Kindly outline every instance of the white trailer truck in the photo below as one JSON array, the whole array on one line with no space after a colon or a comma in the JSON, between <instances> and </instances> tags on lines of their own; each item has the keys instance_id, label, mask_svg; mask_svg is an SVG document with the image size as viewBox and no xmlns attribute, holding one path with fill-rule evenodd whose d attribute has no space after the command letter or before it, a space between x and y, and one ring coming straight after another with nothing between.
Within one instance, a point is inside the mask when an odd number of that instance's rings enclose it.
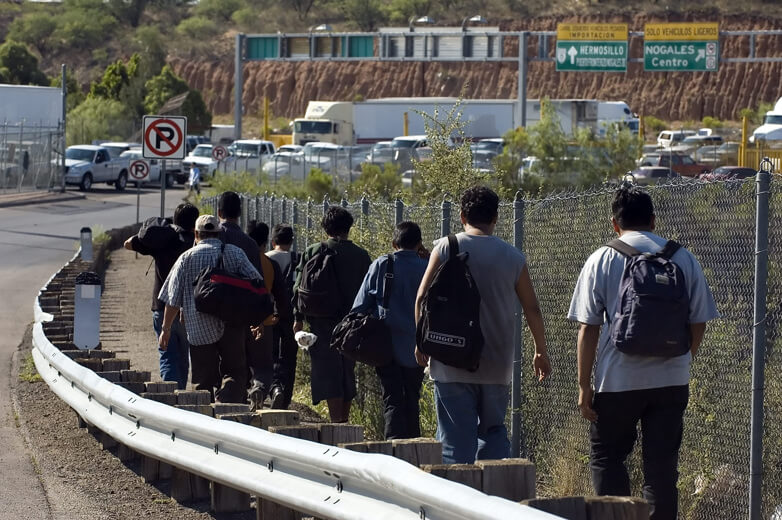
<instances>
[{"instance_id":1,"label":"white trailer truck","mask_svg":"<svg viewBox=\"0 0 782 520\"><path fill-rule=\"evenodd\" d=\"M7 125L56 129L61 121L63 112L62 107L62 93L61 88L0 84L0 125Z\"/></svg>"},{"instance_id":2,"label":"white trailer truck","mask_svg":"<svg viewBox=\"0 0 782 520\"><path fill-rule=\"evenodd\" d=\"M304 117L294 120L293 144L303 145L309 142L326 142L342 145L370 143L389 140L404 134L405 113L408 121L407 134L426 134L425 114L432 117L437 110L438 119L443 119L458 101L456 98L384 98L360 102L310 101ZM461 100L459 107L466 137L476 140L502 136L509 130L519 125L515 118L517 102L513 99L482 100ZM601 102L596 100L565 99L550 101L555 108L563 130L568 135L573 135L578 128L590 128L598 133L602 123L599 114ZM527 126L534 124L540 120L540 100L527 100ZM625 115L623 110L609 110L610 122L621 118L615 112ZM624 107L630 108L623 102L618 102Z\"/></svg>"}]
</instances>

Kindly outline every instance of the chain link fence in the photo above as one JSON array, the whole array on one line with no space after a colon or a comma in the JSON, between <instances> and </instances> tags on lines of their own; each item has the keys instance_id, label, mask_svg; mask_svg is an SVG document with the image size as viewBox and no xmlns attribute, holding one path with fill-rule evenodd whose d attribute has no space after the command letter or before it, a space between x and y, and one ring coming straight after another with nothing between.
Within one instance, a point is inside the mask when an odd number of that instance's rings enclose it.
<instances>
[{"instance_id":1,"label":"chain link fence","mask_svg":"<svg viewBox=\"0 0 782 520\"><path fill-rule=\"evenodd\" d=\"M15 124L3 123L0 127L0 192L5 193L48 189L59 185L62 177L61 172L62 128L19 123Z\"/></svg>"},{"instance_id":2,"label":"chain link fence","mask_svg":"<svg viewBox=\"0 0 782 520\"><path fill-rule=\"evenodd\" d=\"M746 518L749 508L751 402L756 193L754 179L710 182L685 181L648 187L656 208L656 232L685 245L700 261L722 317L709 324L703 345L693 366L680 462L680 516L685 519L702 520ZM496 235L514 244L514 223L523 224L523 248L545 320L547 341L554 372L550 378L539 384L530 369L533 343L526 326L522 332L521 450L537 464L539 495L551 496L592 494L589 466L588 424L577 410L577 325L566 318L575 282L588 255L612 238L610 208L614 187L608 186L590 191L557 194L546 198L501 203ZM769 255L766 375L763 457L762 518L782 519L782 316L782 190L777 189L782 177L772 178L769 217ZM357 219L350 237L376 257L391 250L391 234L396 221L413 220L421 226L425 244L461 227L457 202L422 206L363 200L352 203L340 201ZM287 221L295 226L298 250L325 238L318 224L328 201L320 203L258 197L245 199L246 217L273 223ZM373 370L359 364L357 371L359 394L356 400L356 416L367 426L367 436L382 437L382 408L379 385ZM424 386L421 429L432 434L436 423L432 404L431 385ZM635 495L640 495L643 478L639 449L628 460Z\"/></svg>"}]
</instances>

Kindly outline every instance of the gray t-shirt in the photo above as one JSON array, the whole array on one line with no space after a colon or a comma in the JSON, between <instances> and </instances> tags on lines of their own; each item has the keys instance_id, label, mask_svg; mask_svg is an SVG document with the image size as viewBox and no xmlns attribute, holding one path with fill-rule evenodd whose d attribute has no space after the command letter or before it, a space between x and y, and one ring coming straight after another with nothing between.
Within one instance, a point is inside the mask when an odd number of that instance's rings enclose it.
<instances>
[{"instance_id":1,"label":"gray t-shirt","mask_svg":"<svg viewBox=\"0 0 782 520\"><path fill-rule=\"evenodd\" d=\"M463 232L456 235L460 251L469 253L467 262L481 297L480 322L485 341L478 371L473 372L448 366L432 359L430 363L430 372L432 379L441 382L455 382L485 384L508 384L511 380L513 364L515 316L520 307L515 288L526 261L524 255L517 249L495 236L470 235ZM438 241L433 250L443 262L449 258L449 249L447 237Z\"/></svg>"},{"instance_id":2,"label":"gray t-shirt","mask_svg":"<svg viewBox=\"0 0 782 520\"><path fill-rule=\"evenodd\" d=\"M570 320L592 325L607 325L602 327L598 345L596 364L594 370L594 387L596 392L615 392L683 385L688 384L692 359L691 353L675 357L651 357L627 355L618 351L610 340L610 323L615 313L617 295L627 258L612 248L604 246L595 251L588 259L582 269L572 298L568 316ZM694 256L682 247L671 259L682 269L690 298L690 323L704 323L719 316L712 294L705 279L702 268ZM650 232L625 232L621 237L623 241L642 252L657 253L668 240Z\"/></svg>"},{"instance_id":3,"label":"gray t-shirt","mask_svg":"<svg viewBox=\"0 0 782 520\"><path fill-rule=\"evenodd\" d=\"M266 255L277 262L279 266L282 273L285 273L286 270L291 261L291 251L275 250L267 251Z\"/></svg>"}]
</instances>

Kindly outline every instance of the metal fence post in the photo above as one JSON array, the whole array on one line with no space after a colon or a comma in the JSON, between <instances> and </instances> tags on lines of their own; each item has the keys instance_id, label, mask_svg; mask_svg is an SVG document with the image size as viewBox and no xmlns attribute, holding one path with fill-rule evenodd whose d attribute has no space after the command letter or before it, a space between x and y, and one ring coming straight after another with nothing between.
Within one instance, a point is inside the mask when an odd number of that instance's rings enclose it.
<instances>
[{"instance_id":1,"label":"metal fence post","mask_svg":"<svg viewBox=\"0 0 782 520\"><path fill-rule=\"evenodd\" d=\"M521 409L522 401L522 380L521 375L523 367L523 345L522 322L522 311L518 302L515 314L514 341L514 356L512 376L511 413L511 457L517 458L526 455L526 449L523 429ZM523 246L524 220L524 201L519 190L516 194L513 205L514 233L514 247L521 251Z\"/></svg>"},{"instance_id":2,"label":"metal fence post","mask_svg":"<svg viewBox=\"0 0 782 520\"><path fill-rule=\"evenodd\" d=\"M287 197L283 196L281 200L281 215L280 222L282 223L287 222Z\"/></svg>"},{"instance_id":3,"label":"metal fence post","mask_svg":"<svg viewBox=\"0 0 782 520\"><path fill-rule=\"evenodd\" d=\"M325 215L328 210L330 203L329 199L328 194L324 196L323 203L323 214Z\"/></svg>"},{"instance_id":4,"label":"metal fence post","mask_svg":"<svg viewBox=\"0 0 782 520\"><path fill-rule=\"evenodd\" d=\"M397 198L395 201L395 224L401 223L404 219L404 204L401 199Z\"/></svg>"},{"instance_id":5,"label":"metal fence post","mask_svg":"<svg viewBox=\"0 0 782 520\"><path fill-rule=\"evenodd\" d=\"M441 227L441 237L445 237L451 233L451 202L447 198L447 193L442 202Z\"/></svg>"},{"instance_id":6,"label":"metal fence post","mask_svg":"<svg viewBox=\"0 0 782 520\"><path fill-rule=\"evenodd\" d=\"M749 515L750 520L761 520L763 465L764 380L766 345L766 332L768 256L769 194L770 176L773 166L769 158L765 157L761 162L756 178L756 229L755 262L754 309L752 384L751 433Z\"/></svg>"},{"instance_id":7,"label":"metal fence post","mask_svg":"<svg viewBox=\"0 0 782 520\"><path fill-rule=\"evenodd\" d=\"M305 248L309 245L310 237L310 233L313 226L312 219L312 208L313 204L312 202L312 198L310 197L307 202L307 207L306 230L306 239Z\"/></svg>"},{"instance_id":8,"label":"metal fence post","mask_svg":"<svg viewBox=\"0 0 782 520\"><path fill-rule=\"evenodd\" d=\"M254 197L255 211L256 216L262 214L262 206L261 201L259 196L255 195Z\"/></svg>"},{"instance_id":9,"label":"metal fence post","mask_svg":"<svg viewBox=\"0 0 782 520\"><path fill-rule=\"evenodd\" d=\"M293 229L293 236L292 251L297 252L298 250L298 237L299 233L298 224L298 200L294 198L292 202L292 206L291 225Z\"/></svg>"},{"instance_id":10,"label":"metal fence post","mask_svg":"<svg viewBox=\"0 0 782 520\"><path fill-rule=\"evenodd\" d=\"M369 201L364 194L361 199L361 207L362 215L367 216L369 215L370 208Z\"/></svg>"},{"instance_id":11,"label":"metal fence post","mask_svg":"<svg viewBox=\"0 0 782 520\"><path fill-rule=\"evenodd\" d=\"M344 208L348 208L349 204L344 195L343 196L340 203L340 205Z\"/></svg>"},{"instance_id":12,"label":"metal fence post","mask_svg":"<svg viewBox=\"0 0 782 520\"><path fill-rule=\"evenodd\" d=\"M275 223L275 205L276 197L273 193L270 198L270 209L268 225L272 229Z\"/></svg>"}]
</instances>

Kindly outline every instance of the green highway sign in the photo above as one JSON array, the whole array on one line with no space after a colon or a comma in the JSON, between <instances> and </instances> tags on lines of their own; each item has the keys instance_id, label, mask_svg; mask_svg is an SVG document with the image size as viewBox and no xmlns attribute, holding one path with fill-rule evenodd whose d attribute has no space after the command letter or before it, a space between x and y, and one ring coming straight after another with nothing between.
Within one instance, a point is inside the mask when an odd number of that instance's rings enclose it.
<instances>
[{"instance_id":1,"label":"green highway sign","mask_svg":"<svg viewBox=\"0 0 782 520\"><path fill-rule=\"evenodd\" d=\"M649 71L717 71L719 63L719 45L718 41L719 33L717 23L657 23L645 25L644 36L644 70Z\"/></svg>"},{"instance_id":2,"label":"green highway sign","mask_svg":"<svg viewBox=\"0 0 782 520\"><path fill-rule=\"evenodd\" d=\"M610 71L625 72L627 67L627 42L593 42L571 41L557 41L556 51L557 61L557 71Z\"/></svg>"},{"instance_id":3,"label":"green highway sign","mask_svg":"<svg viewBox=\"0 0 782 520\"><path fill-rule=\"evenodd\" d=\"M557 29L556 54L556 71L582 71L625 72L627 68L628 44L628 28L626 24L558 24Z\"/></svg>"}]
</instances>

